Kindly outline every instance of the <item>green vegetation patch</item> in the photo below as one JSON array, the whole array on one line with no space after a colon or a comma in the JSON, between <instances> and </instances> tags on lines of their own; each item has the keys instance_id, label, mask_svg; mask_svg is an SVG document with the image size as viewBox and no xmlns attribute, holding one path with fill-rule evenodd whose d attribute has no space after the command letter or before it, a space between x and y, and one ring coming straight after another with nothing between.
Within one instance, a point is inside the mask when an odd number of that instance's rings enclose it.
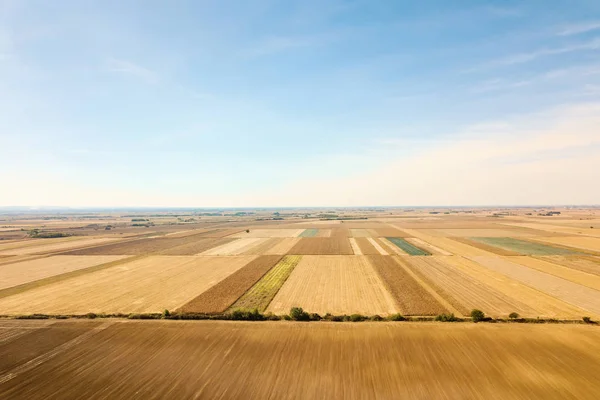
<instances>
[{"instance_id":1,"label":"green vegetation patch","mask_svg":"<svg viewBox=\"0 0 600 400\"><path fill-rule=\"evenodd\" d=\"M402 250L410 255L416 256L431 255L431 253L417 247L412 244L401 238L393 237L387 237L387 239Z\"/></svg>"},{"instance_id":2,"label":"green vegetation patch","mask_svg":"<svg viewBox=\"0 0 600 400\"><path fill-rule=\"evenodd\" d=\"M280 289L301 259L301 255L286 256L268 272L249 290L230 307L230 310L236 310L241 309L248 310L252 310L256 309L262 312L266 309L276 294Z\"/></svg>"},{"instance_id":3,"label":"green vegetation patch","mask_svg":"<svg viewBox=\"0 0 600 400\"><path fill-rule=\"evenodd\" d=\"M532 242L506 237L473 237L469 239L493 246L515 252L524 255L565 255L582 254L575 251Z\"/></svg>"},{"instance_id":4,"label":"green vegetation patch","mask_svg":"<svg viewBox=\"0 0 600 400\"><path fill-rule=\"evenodd\" d=\"M313 237L317 235L318 231L318 229L306 229L298 236L301 237Z\"/></svg>"}]
</instances>

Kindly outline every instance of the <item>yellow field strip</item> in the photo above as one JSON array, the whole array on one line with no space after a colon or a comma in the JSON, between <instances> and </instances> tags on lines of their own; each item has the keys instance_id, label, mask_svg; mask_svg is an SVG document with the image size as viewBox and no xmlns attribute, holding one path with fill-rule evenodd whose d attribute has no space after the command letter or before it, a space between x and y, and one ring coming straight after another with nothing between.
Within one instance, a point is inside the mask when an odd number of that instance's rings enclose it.
<instances>
[{"instance_id":1,"label":"yellow field strip","mask_svg":"<svg viewBox=\"0 0 600 400\"><path fill-rule=\"evenodd\" d=\"M262 243L268 240L268 238L245 238L243 239L239 239L208 250L198 254L199 255L207 256L226 255L236 255L241 254L249 249L254 246L257 246Z\"/></svg>"},{"instance_id":2,"label":"yellow field strip","mask_svg":"<svg viewBox=\"0 0 600 400\"><path fill-rule=\"evenodd\" d=\"M353 237L348 239L351 245L353 251L355 255L362 255L362 252L356 241L357 240Z\"/></svg>"},{"instance_id":3,"label":"yellow field strip","mask_svg":"<svg viewBox=\"0 0 600 400\"><path fill-rule=\"evenodd\" d=\"M367 239L375 248L381 255L389 255L389 253L374 239L376 238L367 238Z\"/></svg>"},{"instance_id":4,"label":"yellow field strip","mask_svg":"<svg viewBox=\"0 0 600 400\"><path fill-rule=\"evenodd\" d=\"M435 255L443 255L447 256L452 255L451 253L446 251L427 242L419 238L405 238L406 241L418 247L428 251L432 254Z\"/></svg>"},{"instance_id":5,"label":"yellow field strip","mask_svg":"<svg viewBox=\"0 0 600 400\"><path fill-rule=\"evenodd\" d=\"M516 257L510 257L510 260L522 265L550 274L593 289L600 290L600 276L580 271L552 263L541 259L524 256L520 256Z\"/></svg>"},{"instance_id":6,"label":"yellow field strip","mask_svg":"<svg viewBox=\"0 0 600 400\"><path fill-rule=\"evenodd\" d=\"M510 226L522 227L545 231L555 233L560 233L573 234L577 235L584 234L590 236L600 237L600 229L595 229L583 228L554 225L542 223L522 223L516 222L512 223L506 222L499 222L499 224Z\"/></svg>"},{"instance_id":7,"label":"yellow field strip","mask_svg":"<svg viewBox=\"0 0 600 400\"><path fill-rule=\"evenodd\" d=\"M301 238L281 238L278 244L277 244L264 252L265 255L280 255L287 254L289 250L293 248L296 244L300 242Z\"/></svg>"},{"instance_id":8,"label":"yellow field strip","mask_svg":"<svg viewBox=\"0 0 600 400\"><path fill-rule=\"evenodd\" d=\"M449 238L441 237L437 237L422 233L421 231L413 229L405 229L405 231L413 237L418 238L434 246L453 254L465 256L496 256L493 253L471 246L453 240Z\"/></svg>"}]
</instances>

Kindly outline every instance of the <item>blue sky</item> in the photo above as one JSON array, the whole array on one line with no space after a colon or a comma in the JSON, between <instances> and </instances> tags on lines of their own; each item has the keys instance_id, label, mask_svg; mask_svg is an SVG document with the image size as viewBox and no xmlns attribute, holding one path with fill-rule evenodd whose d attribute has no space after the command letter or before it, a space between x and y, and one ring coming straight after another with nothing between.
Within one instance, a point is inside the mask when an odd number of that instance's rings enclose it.
<instances>
[{"instance_id":1,"label":"blue sky","mask_svg":"<svg viewBox=\"0 0 600 400\"><path fill-rule=\"evenodd\" d=\"M600 196L600 165L600 2L596 1L240 1L0 1L0 168L1 174L0 205L129 206L239 206L561 204L598 204Z\"/></svg>"}]
</instances>

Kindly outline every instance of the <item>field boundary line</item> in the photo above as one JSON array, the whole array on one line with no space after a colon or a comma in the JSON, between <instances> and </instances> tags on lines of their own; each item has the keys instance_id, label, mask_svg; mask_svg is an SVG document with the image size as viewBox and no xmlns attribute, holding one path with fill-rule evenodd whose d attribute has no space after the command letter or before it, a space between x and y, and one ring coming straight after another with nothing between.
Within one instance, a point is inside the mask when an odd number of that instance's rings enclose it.
<instances>
[{"instance_id":1,"label":"field boundary line","mask_svg":"<svg viewBox=\"0 0 600 400\"><path fill-rule=\"evenodd\" d=\"M15 378L20 374L27 372L47 361L55 357L61 353L77 345L101 331L115 324L117 321L110 321L89 330L69 341L60 345L45 353L16 367L11 371L0 376L0 385L1 385Z\"/></svg>"},{"instance_id":2,"label":"field boundary line","mask_svg":"<svg viewBox=\"0 0 600 400\"><path fill-rule=\"evenodd\" d=\"M150 255L140 255L120 259L82 269L48 277L8 288L0 290L0 299L27 291L36 288L59 282L108 268L148 257Z\"/></svg>"},{"instance_id":3,"label":"field boundary line","mask_svg":"<svg viewBox=\"0 0 600 400\"><path fill-rule=\"evenodd\" d=\"M367 238L367 239L380 254L381 255L389 255L389 254L380 244L376 242L375 238L370 237L372 238Z\"/></svg>"},{"instance_id":4,"label":"field boundary line","mask_svg":"<svg viewBox=\"0 0 600 400\"><path fill-rule=\"evenodd\" d=\"M456 316L460 318L465 317L458 310L447 301L434 290L422 279L407 267L404 263L401 257L393 257L396 262L414 279L430 294L448 310Z\"/></svg>"}]
</instances>

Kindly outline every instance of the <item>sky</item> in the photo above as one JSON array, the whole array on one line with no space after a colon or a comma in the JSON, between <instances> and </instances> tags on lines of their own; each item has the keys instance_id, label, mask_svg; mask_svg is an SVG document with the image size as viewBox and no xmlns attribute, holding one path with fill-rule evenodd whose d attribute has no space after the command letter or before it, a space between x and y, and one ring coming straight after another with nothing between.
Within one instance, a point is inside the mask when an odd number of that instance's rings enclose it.
<instances>
[{"instance_id":1,"label":"sky","mask_svg":"<svg viewBox=\"0 0 600 400\"><path fill-rule=\"evenodd\" d=\"M58 1L0 0L0 206L143 207L196 207L526 205L600 204L600 2L596 0L490 1L408 1L264 0L246 1L62 0Z\"/></svg>"}]
</instances>

